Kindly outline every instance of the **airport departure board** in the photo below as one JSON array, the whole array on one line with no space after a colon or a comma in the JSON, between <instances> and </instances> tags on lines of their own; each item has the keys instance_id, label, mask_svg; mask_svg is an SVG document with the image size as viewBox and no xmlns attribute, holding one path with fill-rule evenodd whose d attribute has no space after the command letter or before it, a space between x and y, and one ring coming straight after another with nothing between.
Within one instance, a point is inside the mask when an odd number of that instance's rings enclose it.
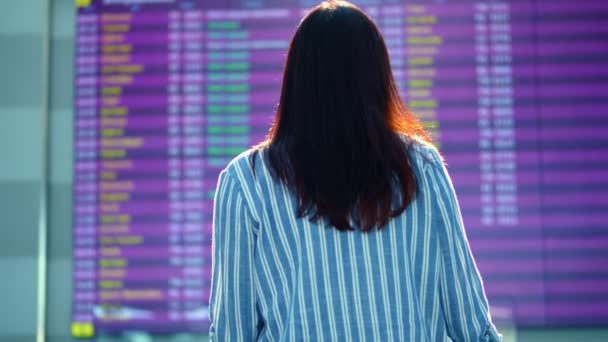
<instances>
[{"instance_id":1,"label":"airport departure board","mask_svg":"<svg viewBox=\"0 0 608 342\"><path fill-rule=\"evenodd\" d=\"M98 334L140 331L162 334L208 331L213 196L219 173L233 157L265 138L278 101L282 69L290 38L312 1L278 0L77 0L75 76L72 335L85 338ZM608 1L459 0L413 1L369 0L356 2L378 23L389 48L393 70L402 95L411 110L424 121L444 155L458 194L466 228L492 307L509 313L517 326L535 327L608 324L608 24Z\"/></svg>"}]
</instances>

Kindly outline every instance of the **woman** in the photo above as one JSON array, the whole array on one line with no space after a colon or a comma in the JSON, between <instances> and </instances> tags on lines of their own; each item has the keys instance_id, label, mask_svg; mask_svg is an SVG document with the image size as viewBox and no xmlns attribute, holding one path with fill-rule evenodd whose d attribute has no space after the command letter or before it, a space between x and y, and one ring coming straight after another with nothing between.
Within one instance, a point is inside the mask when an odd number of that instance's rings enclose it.
<instances>
[{"instance_id":1,"label":"woman","mask_svg":"<svg viewBox=\"0 0 608 342\"><path fill-rule=\"evenodd\" d=\"M212 340L240 341L244 340L277 341L313 340L342 341L444 341L449 337L456 341L496 341L501 340L491 321L480 277L470 251L453 188L441 158L419 123L401 102L390 67L386 46L376 26L362 11L347 2L333 1L320 4L303 19L290 45L276 117L267 141L239 156L221 173L215 200L213 254L214 262L210 311Z\"/></svg>"}]
</instances>

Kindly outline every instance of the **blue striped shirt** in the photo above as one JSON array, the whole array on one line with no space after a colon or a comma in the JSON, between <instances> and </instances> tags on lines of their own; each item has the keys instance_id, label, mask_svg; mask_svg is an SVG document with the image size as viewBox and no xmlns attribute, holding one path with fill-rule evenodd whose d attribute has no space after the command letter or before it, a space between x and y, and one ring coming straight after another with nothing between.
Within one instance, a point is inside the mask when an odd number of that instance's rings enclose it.
<instances>
[{"instance_id":1,"label":"blue striped shirt","mask_svg":"<svg viewBox=\"0 0 608 342\"><path fill-rule=\"evenodd\" d=\"M418 194L403 214L393 219L382 229L365 233L358 230L341 232L320 220L316 223L296 216L297 200L295 194L271 175L261 156L256 159L255 176L249 161L250 150L235 158L220 175L215 198L213 244L213 274L210 303L211 341L450 341L501 341L500 337L491 321L481 279L467 241L454 189L441 157L434 148L417 142L411 142L409 149L410 162L418 180Z\"/></svg>"}]
</instances>

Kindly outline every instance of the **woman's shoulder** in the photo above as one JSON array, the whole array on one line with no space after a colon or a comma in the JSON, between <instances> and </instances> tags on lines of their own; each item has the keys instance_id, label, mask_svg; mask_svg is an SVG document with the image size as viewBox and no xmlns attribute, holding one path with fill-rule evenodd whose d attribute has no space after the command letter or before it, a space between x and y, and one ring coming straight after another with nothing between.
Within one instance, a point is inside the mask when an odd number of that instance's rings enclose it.
<instances>
[{"instance_id":1,"label":"woman's shoulder","mask_svg":"<svg viewBox=\"0 0 608 342\"><path fill-rule=\"evenodd\" d=\"M222 172L224 172L232 176L238 178L242 182L248 179L250 175L253 175L253 165L257 163L257 161L260 157L261 150L258 148L249 148L236 156L232 159L230 161Z\"/></svg>"},{"instance_id":2,"label":"woman's shoulder","mask_svg":"<svg viewBox=\"0 0 608 342\"><path fill-rule=\"evenodd\" d=\"M251 148L244 151L232 159L220 173L218 182L233 182L249 208L255 208L257 203L261 201L260 195L257 190L256 181L256 175L252 162L256 162L254 158L256 154L257 149ZM259 220L259 216L255 210L250 209L255 220Z\"/></svg>"},{"instance_id":3,"label":"woman's shoulder","mask_svg":"<svg viewBox=\"0 0 608 342\"><path fill-rule=\"evenodd\" d=\"M443 168L444 164L444 160L435 144L419 137L413 136L400 135L406 146L411 163L423 170L426 170L430 167L439 168Z\"/></svg>"}]
</instances>

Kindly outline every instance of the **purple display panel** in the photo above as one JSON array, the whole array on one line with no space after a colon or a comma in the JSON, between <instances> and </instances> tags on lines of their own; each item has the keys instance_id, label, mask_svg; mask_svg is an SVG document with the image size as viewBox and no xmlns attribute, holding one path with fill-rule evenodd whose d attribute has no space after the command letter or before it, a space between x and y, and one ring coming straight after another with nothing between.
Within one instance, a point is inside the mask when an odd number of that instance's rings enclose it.
<instances>
[{"instance_id":1,"label":"purple display panel","mask_svg":"<svg viewBox=\"0 0 608 342\"><path fill-rule=\"evenodd\" d=\"M608 325L608 114L608 28L605 23L608 18L608 3L589 0L573 2L559 0L548 2L538 1L536 5L537 75L538 85L535 99L539 117L539 144L542 167L540 189L545 261L545 323L552 326L573 325Z\"/></svg>"},{"instance_id":2,"label":"purple display panel","mask_svg":"<svg viewBox=\"0 0 608 342\"><path fill-rule=\"evenodd\" d=\"M303 12L299 9L230 10L227 6L204 1L174 1L129 5L100 0L86 3L78 9L75 117L74 247L73 336L86 338L99 334L139 331L168 334L180 332L206 332L209 327L209 299L211 268L211 232L212 200L219 172L233 157L265 136L277 99L283 60L290 36Z\"/></svg>"},{"instance_id":3,"label":"purple display panel","mask_svg":"<svg viewBox=\"0 0 608 342\"><path fill-rule=\"evenodd\" d=\"M264 139L278 99L282 67L289 40L308 1L237 0L230 2L182 0L126 5L116 1L91 0L78 7L75 97L74 246L73 336L81 337L135 330L155 333L206 332L209 325L208 303L211 268L210 250L212 201L219 171L237 154ZM412 111L425 122L445 156L459 199L470 243L478 263L492 307L509 314L519 326L607 324L608 234L604 225L608 204L606 118L608 84L606 30L601 22L608 14L608 7L592 1L539 3L531 1L378 1L359 2L378 24L386 39L399 89Z\"/></svg>"}]
</instances>

